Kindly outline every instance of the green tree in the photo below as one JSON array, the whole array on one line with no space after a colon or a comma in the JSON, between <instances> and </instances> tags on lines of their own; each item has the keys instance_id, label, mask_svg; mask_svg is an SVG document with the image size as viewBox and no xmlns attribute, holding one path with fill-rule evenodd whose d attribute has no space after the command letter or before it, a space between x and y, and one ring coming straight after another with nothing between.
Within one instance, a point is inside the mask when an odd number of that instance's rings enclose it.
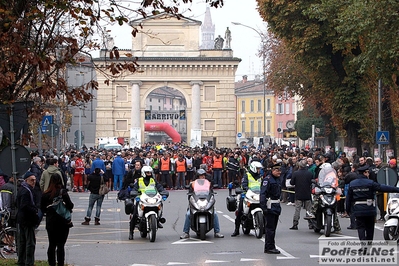
<instances>
[{"instance_id":1,"label":"green tree","mask_svg":"<svg viewBox=\"0 0 399 266\"><path fill-rule=\"evenodd\" d=\"M354 0L320 1L258 0L260 13L268 24L272 33L283 42L295 63L302 66L301 71L306 80L308 86L298 87L297 91L306 101L310 98L318 97L320 101L328 102L314 105L331 117L331 123L339 129L343 130L347 138L347 145L360 148L362 141L370 141L370 129L375 129L375 111L373 102L375 98L378 77L381 77L388 88L397 88L397 64L398 42L396 30L399 22L397 15L399 4L395 1L366 1Z\"/></svg>"},{"instance_id":2,"label":"green tree","mask_svg":"<svg viewBox=\"0 0 399 266\"><path fill-rule=\"evenodd\" d=\"M126 1L122 2L114 0L107 1L95 0L38 0L34 1L18 0L0 1L0 40L2 44L0 51L0 103L11 104L17 101L31 100L35 101L35 107L28 111L32 114L36 113L40 114L47 104L57 98L64 99L70 105L74 105L92 100L92 95L89 89L98 87L96 82L92 81L77 88L68 88L65 75L62 74L68 65L75 65L83 61L85 56L90 56L90 52L104 48L106 39L100 38L108 33L103 26L109 24L125 25L133 14L145 17L149 15L165 12L180 18L179 5L193 1L191 0L176 0L170 5L162 0L144 0L139 4L132 1ZM121 61L109 60L105 69L112 77L124 71L136 72L137 61L133 59L129 61ZM117 47L110 47L109 59L119 59L119 52ZM223 5L223 0L205 0L210 6L219 7ZM135 36L139 28L132 28L132 35ZM97 40L92 37L97 34L101 37Z\"/></svg>"}]
</instances>

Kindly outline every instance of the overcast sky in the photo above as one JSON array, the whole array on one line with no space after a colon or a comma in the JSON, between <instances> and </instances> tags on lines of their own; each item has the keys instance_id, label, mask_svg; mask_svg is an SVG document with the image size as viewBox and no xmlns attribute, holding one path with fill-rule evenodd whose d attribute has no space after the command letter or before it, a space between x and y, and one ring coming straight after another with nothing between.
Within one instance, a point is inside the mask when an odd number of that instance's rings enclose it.
<instances>
[{"instance_id":1,"label":"overcast sky","mask_svg":"<svg viewBox=\"0 0 399 266\"><path fill-rule=\"evenodd\" d=\"M262 75L262 58L259 58L258 53L261 43L261 38L255 31L245 27L231 24L231 22L238 22L254 28L260 32L266 31L266 23L264 23L257 10L257 4L256 0L224 0L224 6L221 8L211 8L212 21L215 26L215 37L219 35L223 37L227 26L230 29L232 37L231 47L233 50L234 56L242 59L240 64L236 73L236 81L241 80L243 75L248 75L248 79L253 79L256 74ZM203 21L206 8L205 0L193 0L193 4L180 8L180 10L186 10L189 8L192 10L183 12L184 16L189 17L196 20ZM130 28L127 26L117 28L117 30L112 29L111 36L114 37L115 45L121 49L131 49L131 40L126 38L127 34L130 34Z\"/></svg>"}]
</instances>

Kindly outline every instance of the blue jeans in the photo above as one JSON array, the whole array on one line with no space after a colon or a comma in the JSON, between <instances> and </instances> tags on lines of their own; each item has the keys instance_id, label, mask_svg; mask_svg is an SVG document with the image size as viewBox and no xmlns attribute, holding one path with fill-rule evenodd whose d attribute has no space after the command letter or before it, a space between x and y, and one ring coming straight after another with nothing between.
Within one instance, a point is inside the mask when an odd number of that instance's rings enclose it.
<instances>
[{"instance_id":1,"label":"blue jeans","mask_svg":"<svg viewBox=\"0 0 399 266\"><path fill-rule=\"evenodd\" d=\"M214 170L213 173L214 184L217 184L218 186L218 188L222 188L223 184L222 186L222 177L221 179L222 174L222 170L220 169L216 170Z\"/></svg>"},{"instance_id":2,"label":"blue jeans","mask_svg":"<svg viewBox=\"0 0 399 266\"><path fill-rule=\"evenodd\" d=\"M89 197L89 205L87 210L87 214L86 216L87 218L91 218L92 211L94 206L94 203L97 202L96 209L96 213L95 217L98 218L100 217L101 212L101 208L104 197L104 195L95 194L91 193Z\"/></svg>"},{"instance_id":3,"label":"blue jeans","mask_svg":"<svg viewBox=\"0 0 399 266\"><path fill-rule=\"evenodd\" d=\"M119 190L121 190L122 189L123 175L114 175L114 185L113 183L114 187L114 191ZM118 188L118 184L119 182L119 186Z\"/></svg>"},{"instance_id":4,"label":"blue jeans","mask_svg":"<svg viewBox=\"0 0 399 266\"><path fill-rule=\"evenodd\" d=\"M179 188L184 188L185 186L185 172L179 172L175 174L177 175L176 182L176 187Z\"/></svg>"},{"instance_id":5,"label":"blue jeans","mask_svg":"<svg viewBox=\"0 0 399 266\"><path fill-rule=\"evenodd\" d=\"M187 212L185 216L185 220L184 225L183 232L188 234L190 229L190 222L191 224L190 217L190 210L187 210ZM220 227L218 217L215 211L214 213L214 233L219 233L220 231Z\"/></svg>"}]
</instances>

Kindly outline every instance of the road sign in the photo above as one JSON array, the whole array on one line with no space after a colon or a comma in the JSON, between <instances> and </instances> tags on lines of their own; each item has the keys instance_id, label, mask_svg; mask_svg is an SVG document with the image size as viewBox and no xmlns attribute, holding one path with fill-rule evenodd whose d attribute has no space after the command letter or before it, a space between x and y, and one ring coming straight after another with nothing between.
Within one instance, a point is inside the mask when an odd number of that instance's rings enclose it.
<instances>
[{"instance_id":1,"label":"road sign","mask_svg":"<svg viewBox=\"0 0 399 266\"><path fill-rule=\"evenodd\" d=\"M242 137L242 133L240 131L237 135L238 138L241 138Z\"/></svg>"},{"instance_id":2,"label":"road sign","mask_svg":"<svg viewBox=\"0 0 399 266\"><path fill-rule=\"evenodd\" d=\"M57 124L50 124L47 126L47 130L46 134L51 137L54 137L58 135L59 133L59 128Z\"/></svg>"},{"instance_id":3,"label":"road sign","mask_svg":"<svg viewBox=\"0 0 399 266\"><path fill-rule=\"evenodd\" d=\"M377 173L377 179L378 183L387 185L394 186L396 185L398 176L394 170L388 167L382 167Z\"/></svg>"},{"instance_id":4,"label":"road sign","mask_svg":"<svg viewBox=\"0 0 399 266\"><path fill-rule=\"evenodd\" d=\"M377 131L376 134L376 143L379 144L389 144L389 131Z\"/></svg>"},{"instance_id":5,"label":"road sign","mask_svg":"<svg viewBox=\"0 0 399 266\"><path fill-rule=\"evenodd\" d=\"M49 125L53 123L53 117L51 116L44 116L42 120L41 127L42 133L46 133L48 128L47 129L48 125Z\"/></svg>"}]
</instances>

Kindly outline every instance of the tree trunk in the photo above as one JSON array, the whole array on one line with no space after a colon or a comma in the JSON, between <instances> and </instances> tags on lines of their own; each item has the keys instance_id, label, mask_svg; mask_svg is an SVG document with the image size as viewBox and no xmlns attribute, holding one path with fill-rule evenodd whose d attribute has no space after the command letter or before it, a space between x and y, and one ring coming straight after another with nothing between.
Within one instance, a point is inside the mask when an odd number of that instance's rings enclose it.
<instances>
[{"instance_id":1,"label":"tree trunk","mask_svg":"<svg viewBox=\"0 0 399 266\"><path fill-rule=\"evenodd\" d=\"M362 155L361 142L361 141L358 135L359 129L360 129L359 124L352 122L348 122L346 126L347 138L346 142L349 147L356 147L357 149L357 154L361 156Z\"/></svg>"}]
</instances>

